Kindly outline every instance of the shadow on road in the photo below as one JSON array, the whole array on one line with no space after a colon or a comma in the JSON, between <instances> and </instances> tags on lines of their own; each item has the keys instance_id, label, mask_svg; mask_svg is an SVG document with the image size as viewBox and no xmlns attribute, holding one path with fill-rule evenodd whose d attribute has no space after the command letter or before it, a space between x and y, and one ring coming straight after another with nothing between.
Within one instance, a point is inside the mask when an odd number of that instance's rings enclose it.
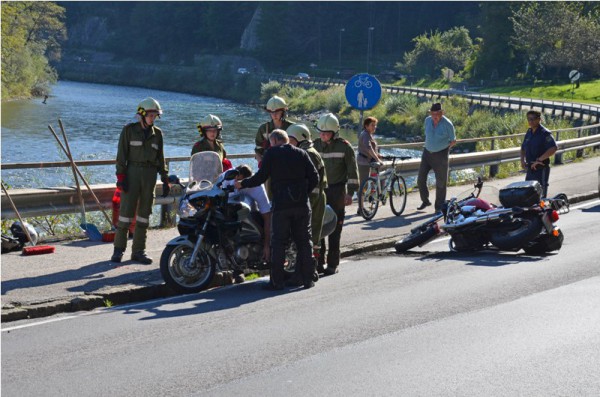
<instances>
[{"instance_id":1,"label":"shadow on road","mask_svg":"<svg viewBox=\"0 0 600 397\"><path fill-rule=\"evenodd\" d=\"M590 208L582 209L581 212L588 213L596 213L600 212L600 205L598 205Z\"/></svg>"},{"instance_id":2,"label":"shadow on road","mask_svg":"<svg viewBox=\"0 0 600 397\"><path fill-rule=\"evenodd\" d=\"M275 297L292 292L303 292L302 287L287 287L281 291L268 291L261 289L267 282L258 281L232 286L229 288L218 288L200 293L183 296L182 299L177 301L177 309L168 309L175 302L166 302L160 301L154 302L150 302L142 308L139 307L125 310L124 314L131 314L143 312L148 312L152 314L139 320L152 320L197 315L224 310L235 308L258 301ZM181 308L185 302L192 304L190 306Z\"/></svg>"},{"instance_id":3,"label":"shadow on road","mask_svg":"<svg viewBox=\"0 0 600 397\"><path fill-rule=\"evenodd\" d=\"M114 271L121 266L129 264L139 266L131 261L125 261L120 266L116 266L109 261L101 261L78 268L67 270L49 274L4 281L2 283L2 296L12 290L33 288L51 285L89 280L84 284L66 288L67 291L76 292L93 292L106 287L123 285L128 284L141 285L145 285L147 280L152 279L160 279L159 269L145 270L131 273L131 272L112 277L107 277L107 273Z\"/></svg>"},{"instance_id":4,"label":"shadow on road","mask_svg":"<svg viewBox=\"0 0 600 397\"><path fill-rule=\"evenodd\" d=\"M494 250L485 250L474 252L437 252L427 254L417 259L424 262L428 261L439 262L445 260L454 260L463 261L466 266L475 266L496 267L524 263L533 263L546 260L545 256L531 256L524 254L520 254L508 252L501 252ZM550 255L555 255L551 253Z\"/></svg>"}]
</instances>

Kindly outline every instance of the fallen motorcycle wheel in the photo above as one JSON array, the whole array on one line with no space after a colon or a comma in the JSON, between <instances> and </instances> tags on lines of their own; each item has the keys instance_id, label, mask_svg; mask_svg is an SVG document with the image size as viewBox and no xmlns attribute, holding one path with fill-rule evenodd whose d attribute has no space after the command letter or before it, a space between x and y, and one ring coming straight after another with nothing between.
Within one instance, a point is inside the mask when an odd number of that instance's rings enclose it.
<instances>
[{"instance_id":1,"label":"fallen motorcycle wheel","mask_svg":"<svg viewBox=\"0 0 600 397\"><path fill-rule=\"evenodd\" d=\"M168 245L164 250L161 256L160 263L161 274L167 285L177 292L186 293L196 293L208 288L214 277L216 266L215 262L206 251L200 250L196 259L193 263L190 259L194 248L187 245Z\"/></svg>"},{"instance_id":2,"label":"fallen motorcycle wheel","mask_svg":"<svg viewBox=\"0 0 600 397\"><path fill-rule=\"evenodd\" d=\"M401 253L406 251L417 246L421 245L425 243L432 238L437 234L437 230L432 225L423 230L420 230L405 237L394 245L397 253Z\"/></svg>"},{"instance_id":3,"label":"fallen motorcycle wheel","mask_svg":"<svg viewBox=\"0 0 600 397\"><path fill-rule=\"evenodd\" d=\"M542 221L539 216L527 216L529 217L518 218L515 223L514 227L509 230L499 231L495 232L490 235L490 242L499 249L509 251L517 251L538 236L541 232L543 225Z\"/></svg>"}]
</instances>

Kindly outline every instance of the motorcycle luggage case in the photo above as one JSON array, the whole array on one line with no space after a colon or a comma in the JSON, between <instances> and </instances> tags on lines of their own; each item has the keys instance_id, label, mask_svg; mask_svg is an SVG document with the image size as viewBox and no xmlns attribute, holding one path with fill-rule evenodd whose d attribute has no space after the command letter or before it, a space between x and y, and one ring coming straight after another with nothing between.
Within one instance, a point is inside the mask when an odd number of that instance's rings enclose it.
<instances>
[{"instance_id":1,"label":"motorcycle luggage case","mask_svg":"<svg viewBox=\"0 0 600 397\"><path fill-rule=\"evenodd\" d=\"M538 181L524 181L520 182L515 182L510 184L504 188L501 189L499 193L499 200L504 207L508 207L521 206L526 207L534 205L540 202L542 192L542 188Z\"/></svg>"}]
</instances>

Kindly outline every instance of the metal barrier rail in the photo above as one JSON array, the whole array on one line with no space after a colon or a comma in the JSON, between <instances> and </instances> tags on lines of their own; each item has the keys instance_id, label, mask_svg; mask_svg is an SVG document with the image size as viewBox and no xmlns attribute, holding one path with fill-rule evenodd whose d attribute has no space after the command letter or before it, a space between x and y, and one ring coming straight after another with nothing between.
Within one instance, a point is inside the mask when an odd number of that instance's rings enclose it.
<instances>
[{"instance_id":1,"label":"metal barrier rail","mask_svg":"<svg viewBox=\"0 0 600 397\"><path fill-rule=\"evenodd\" d=\"M66 161L59 162L6 163L0 165L0 169L5 170L30 169L55 168L71 167L70 162ZM496 140L510 139L523 136L526 133L518 133L520 134L503 135L488 137L459 139L456 144L490 141L492 142L492 150ZM600 123L591 125L553 130L556 140L560 141L560 133L571 131L578 131L578 137L581 137L583 131L595 129L594 134L600 133ZM117 160L75 160L76 166L92 166L115 165ZM380 148L403 148L408 149L419 148L423 146L425 142L415 142L413 143L385 144L379 145ZM170 157L164 158L168 163L173 162L184 162L189 161L190 156L182 156L178 157ZM243 154L232 154L228 155L229 159L250 158L254 158L254 153L245 153Z\"/></svg>"},{"instance_id":2,"label":"metal barrier rail","mask_svg":"<svg viewBox=\"0 0 600 397\"><path fill-rule=\"evenodd\" d=\"M568 112L572 118L577 114L581 119L585 114L591 119L595 117L596 122L600 122L600 106L589 104L585 104L570 102L505 96L467 92L455 89L441 90L413 87L382 85L382 89L389 93L396 94L401 93L433 98L449 97L453 95L460 96L469 99L472 104L476 102L482 105L486 104L491 107L495 103L500 107L507 107L518 106L518 111L526 106L531 109L538 108L543 112L547 109L552 111L553 116L559 110L563 116ZM325 87L346 85L346 81L338 79L320 78L301 79L294 76L262 76L266 79L279 81L284 83L315 87L318 86Z\"/></svg>"},{"instance_id":3,"label":"metal barrier rail","mask_svg":"<svg viewBox=\"0 0 600 397\"><path fill-rule=\"evenodd\" d=\"M10 194L21 215L26 217L72 213L78 213L80 210L77 193L75 187L61 187L59 188L33 189L11 189ZM450 169L455 170L516 161L520 160L520 147L482 152L450 155ZM559 148L558 154L571 150L577 150L600 145L600 134L556 142ZM112 198L115 188L115 184L102 184L91 186L105 209L110 209L112 205ZM410 176L417 174L421 159L414 158L400 163L399 168L403 175ZM156 187L156 204L161 205L175 204L180 191L178 187L174 187L171 197L161 198L162 184L158 183ZM14 219L15 215L7 200L6 196L2 193L1 202L1 213L2 219ZM87 211L99 210L90 193L86 189L83 194ZM235 158L242 158L253 157L255 154L238 154L230 157ZM169 161L188 161L190 157L172 157ZM83 165L84 161L77 164ZM102 160L106 163L109 160Z\"/></svg>"}]
</instances>

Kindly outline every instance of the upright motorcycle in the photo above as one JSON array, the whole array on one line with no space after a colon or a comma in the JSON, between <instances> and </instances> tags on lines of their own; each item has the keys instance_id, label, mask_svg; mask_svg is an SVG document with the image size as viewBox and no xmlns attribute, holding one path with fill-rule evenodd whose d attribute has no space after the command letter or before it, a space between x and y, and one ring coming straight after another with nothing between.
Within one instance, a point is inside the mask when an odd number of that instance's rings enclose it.
<instances>
[{"instance_id":1,"label":"upright motorcycle","mask_svg":"<svg viewBox=\"0 0 600 397\"><path fill-rule=\"evenodd\" d=\"M497 206L490 201L480 197L484 185L480 177L473 190L464 193L457 198L446 201L441 211L417 227L412 229L411 233L395 244L396 251L401 253L417 246L422 246L434 239L446 234L450 235L449 245L450 251L475 251L493 246L501 250L516 251L522 249L529 254L539 255L560 249L564 238L563 232L556 224L561 213L566 213L570 210L567 195L560 194L553 198L541 198L542 188L537 181L516 182L500 190L499 199L501 206ZM488 196L493 196L495 189L488 187Z\"/></svg>"},{"instance_id":2,"label":"upright motorcycle","mask_svg":"<svg viewBox=\"0 0 600 397\"><path fill-rule=\"evenodd\" d=\"M233 180L238 174L238 170L232 169L219 176L219 163L211 157L212 152L202 152L194 155L190 162L190 180L179 203L178 215L179 219L177 227L180 235L168 242L161 255L160 268L163 279L174 290L185 293L196 293L209 287L216 273L225 271L268 270L270 265L263 260L264 251L263 218L254 207L253 201L243 194L235 193L233 186L224 186L224 181ZM328 206L325 213L323 232L329 234L334 230L337 219L334 211ZM292 244L286 253L288 260L284 270L290 275L294 273L296 252ZM207 169L216 170L206 175ZM218 174L213 184L211 179Z\"/></svg>"}]
</instances>

